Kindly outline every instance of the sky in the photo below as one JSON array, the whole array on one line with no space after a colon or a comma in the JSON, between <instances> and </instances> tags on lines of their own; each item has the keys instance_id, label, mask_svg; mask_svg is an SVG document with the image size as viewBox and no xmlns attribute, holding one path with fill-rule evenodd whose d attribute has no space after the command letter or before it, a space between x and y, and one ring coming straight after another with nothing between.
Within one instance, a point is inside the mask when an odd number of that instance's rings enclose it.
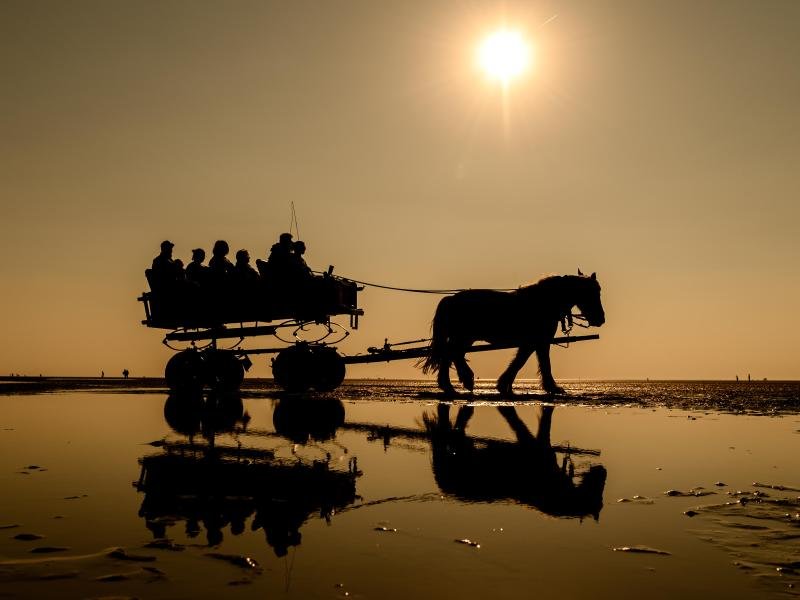
<instances>
[{"instance_id":1,"label":"sky","mask_svg":"<svg viewBox=\"0 0 800 600\"><path fill-rule=\"evenodd\" d=\"M50 2L6 1L0 4L0 151L0 325L0 374L57 375L160 375L171 352L160 343L163 332L141 326L144 273L165 238L175 243L175 255L188 262L191 249L222 239L260 258L287 228L293 201L309 266L365 281L414 288L511 288L553 273L597 272L607 317L599 339L552 351L555 379L584 378L759 379L799 379L800 273L798 182L800 170L800 3L792 0L499 2L456 0L424 1ZM359 297L366 314L340 350L356 354L371 345L426 337L438 297L367 289ZM487 35L503 26L521 32L533 51L528 70L506 86L487 78L476 63L476 49ZM350 367L349 377L420 377L420 372L411 361ZM470 362L479 377L496 378L511 356L505 351L474 355ZM269 376L268 360L259 356L252 373ZM533 358L520 376L537 376Z\"/></svg>"}]
</instances>

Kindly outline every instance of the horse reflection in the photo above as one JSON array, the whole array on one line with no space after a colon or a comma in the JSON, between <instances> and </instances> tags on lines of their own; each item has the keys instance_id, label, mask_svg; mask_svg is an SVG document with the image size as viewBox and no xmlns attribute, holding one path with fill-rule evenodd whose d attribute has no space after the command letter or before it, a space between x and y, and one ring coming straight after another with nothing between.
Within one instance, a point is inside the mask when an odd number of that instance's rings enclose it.
<instances>
[{"instance_id":1,"label":"horse reflection","mask_svg":"<svg viewBox=\"0 0 800 600\"><path fill-rule=\"evenodd\" d=\"M433 474L442 492L468 502L516 501L552 516L581 518L591 516L597 521L603 505L602 497L606 479L606 469L600 465L593 465L577 476L572 459L567 453L560 462L550 440L553 406L541 407L536 435L532 433L519 416L515 407L509 405L497 408L515 435L516 442L490 439L475 440L466 435L466 429L474 411L473 407L465 406L459 408L454 424L450 420L450 405L438 404L437 414L425 413L423 419L431 443Z\"/></svg>"},{"instance_id":2,"label":"horse reflection","mask_svg":"<svg viewBox=\"0 0 800 600\"><path fill-rule=\"evenodd\" d=\"M278 556L285 556L290 548L301 543L300 527L314 514L330 521L333 514L356 500L355 481L358 476L355 468L335 469L325 460L304 461L276 457L274 450L266 447L244 447L240 440L251 433L246 429L249 419L238 396L196 396L170 396L165 403L164 415L167 422L174 431L188 437L188 441L162 442L162 453L140 457L141 473L136 488L145 494L139 513L156 539L164 542L170 528L183 520L187 537L196 538L205 528L207 545L216 546L223 542L226 528L234 537L246 531L249 519L251 530L263 530L267 542ZM315 401L315 412L281 399L275 409L274 416L277 433L253 433L268 439L299 444L332 436L344 419L344 408L340 401ZM215 444L215 435L228 432L238 438L236 445ZM207 443L196 443L195 438L200 433Z\"/></svg>"}]
</instances>

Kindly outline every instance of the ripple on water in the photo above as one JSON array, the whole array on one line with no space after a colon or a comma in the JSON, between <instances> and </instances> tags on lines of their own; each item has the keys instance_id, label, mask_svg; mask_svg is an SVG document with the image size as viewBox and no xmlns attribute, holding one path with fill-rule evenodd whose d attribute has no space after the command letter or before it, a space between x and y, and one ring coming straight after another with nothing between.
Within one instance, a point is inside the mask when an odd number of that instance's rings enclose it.
<instances>
[{"instance_id":1,"label":"ripple on water","mask_svg":"<svg viewBox=\"0 0 800 600\"><path fill-rule=\"evenodd\" d=\"M19 541L33 541L43 539L45 536L39 534L31 533L19 533L12 538Z\"/></svg>"},{"instance_id":2,"label":"ripple on water","mask_svg":"<svg viewBox=\"0 0 800 600\"><path fill-rule=\"evenodd\" d=\"M261 569L257 561L248 556L242 555L211 552L204 555L217 560L221 560L247 570L260 571Z\"/></svg>"},{"instance_id":3,"label":"ripple on water","mask_svg":"<svg viewBox=\"0 0 800 600\"><path fill-rule=\"evenodd\" d=\"M644 554L663 555L668 556L672 554L670 552L642 545L636 545L632 546L613 547L613 552L618 552L638 554Z\"/></svg>"},{"instance_id":4,"label":"ripple on water","mask_svg":"<svg viewBox=\"0 0 800 600\"><path fill-rule=\"evenodd\" d=\"M694 507L698 514L697 518L707 523L707 527L695 531L701 538L726 550L734 559L735 566L749 573L770 590L800 597L800 503L800 499L788 497L770 497L757 490L749 493L738 491L731 494L737 501ZM789 486L753 484L758 487L791 490Z\"/></svg>"}]
</instances>

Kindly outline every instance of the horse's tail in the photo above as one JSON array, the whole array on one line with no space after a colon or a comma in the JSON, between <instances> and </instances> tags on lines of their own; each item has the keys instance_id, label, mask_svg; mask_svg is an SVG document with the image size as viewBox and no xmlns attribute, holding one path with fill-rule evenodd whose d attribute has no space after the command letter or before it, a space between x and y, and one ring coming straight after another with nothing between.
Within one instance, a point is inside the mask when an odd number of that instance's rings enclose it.
<instances>
[{"instance_id":1,"label":"horse's tail","mask_svg":"<svg viewBox=\"0 0 800 600\"><path fill-rule=\"evenodd\" d=\"M445 297L438 304L432 323L432 337L428 356L419 361L418 365L421 364L423 373L427 374L437 372L446 361L446 349L448 336L447 332L448 328L448 307L452 297Z\"/></svg>"}]
</instances>

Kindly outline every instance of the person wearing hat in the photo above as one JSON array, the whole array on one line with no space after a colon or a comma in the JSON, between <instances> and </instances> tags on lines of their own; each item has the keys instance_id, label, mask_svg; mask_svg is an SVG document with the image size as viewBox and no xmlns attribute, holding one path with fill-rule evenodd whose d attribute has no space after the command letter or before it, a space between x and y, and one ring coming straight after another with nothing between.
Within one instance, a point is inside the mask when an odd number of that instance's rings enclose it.
<instances>
[{"instance_id":1,"label":"person wearing hat","mask_svg":"<svg viewBox=\"0 0 800 600\"><path fill-rule=\"evenodd\" d=\"M178 280L181 269L173 260L172 255L174 244L166 239L160 244L161 253L152 261L152 272L154 279L159 285L166 286Z\"/></svg>"}]
</instances>

